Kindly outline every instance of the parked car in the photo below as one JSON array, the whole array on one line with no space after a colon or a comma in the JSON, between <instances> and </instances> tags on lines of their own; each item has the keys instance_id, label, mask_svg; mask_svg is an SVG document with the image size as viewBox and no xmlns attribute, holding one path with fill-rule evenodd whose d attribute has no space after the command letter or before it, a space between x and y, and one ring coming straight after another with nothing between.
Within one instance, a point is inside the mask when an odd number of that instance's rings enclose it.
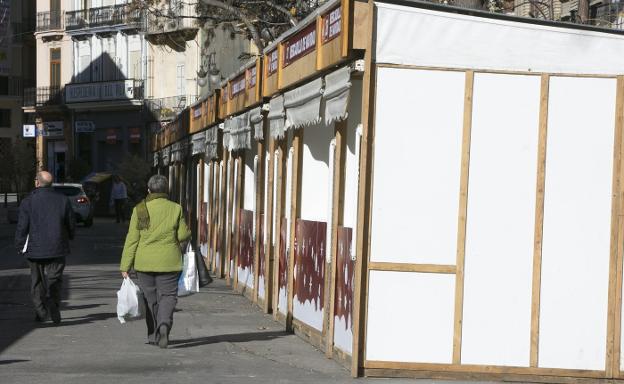
<instances>
[{"instance_id":1,"label":"parked car","mask_svg":"<svg viewBox=\"0 0 624 384\"><path fill-rule=\"evenodd\" d=\"M90 227L93 223L93 208L90 200L87 196L81 184L75 183L54 183L52 186L55 190L60 192L67 196L70 202L75 215L76 222L80 222L84 223L85 227Z\"/></svg>"}]
</instances>

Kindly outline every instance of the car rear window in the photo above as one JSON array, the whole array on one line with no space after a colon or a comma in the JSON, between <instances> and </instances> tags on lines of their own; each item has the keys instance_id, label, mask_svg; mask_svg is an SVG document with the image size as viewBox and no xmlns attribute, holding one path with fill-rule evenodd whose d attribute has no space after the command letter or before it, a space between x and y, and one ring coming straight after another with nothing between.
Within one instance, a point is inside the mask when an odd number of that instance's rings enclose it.
<instances>
[{"instance_id":1,"label":"car rear window","mask_svg":"<svg viewBox=\"0 0 624 384\"><path fill-rule=\"evenodd\" d=\"M82 190L80 188L76 187L61 186L57 186L53 188L55 189L55 190L62 193L67 196L75 196L81 194Z\"/></svg>"}]
</instances>

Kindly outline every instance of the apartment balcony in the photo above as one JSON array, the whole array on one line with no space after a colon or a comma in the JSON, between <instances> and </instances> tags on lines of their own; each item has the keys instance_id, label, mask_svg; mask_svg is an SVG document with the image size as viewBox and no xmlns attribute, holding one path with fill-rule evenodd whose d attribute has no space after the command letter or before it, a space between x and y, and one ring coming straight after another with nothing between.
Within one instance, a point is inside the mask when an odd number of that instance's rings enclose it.
<instances>
[{"instance_id":1,"label":"apartment balcony","mask_svg":"<svg viewBox=\"0 0 624 384\"><path fill-rule=\"evenodd\" d=\"M66 12L65 17L66 30L69 32L83 31L91 33L91 29L105 29L109 27L114 27L124 29L142 29L144 22L143 11L133 8L128 4L115 5L81 10L70 11Z\"/></svg>"},{"instance_id":2,"label":"apartment balcony","mask_svg":"<svg viewBox=\"0 0 624 384\"><path fill-rule=\"evenodd\" d=\"M198 95L179 95L175 96L160 98L145 99L145 105L147 110L151 115L154 121L164 121L173 119L177 114L198 100Z\"/></svg>"},{"instance_id":3,"label":"apartment balcony","mask_svg":"<svg viewBox=\"0 0 624 384\"><path fill-rule=\"evenodd\" d=\"M97 82L75 83L66 84L65 89L65 104L72 109L124 107L122 106L139 107L143 105L144 93L144 85L142 80L128 79L123 80L103 81Z\"/></svg>"},{"instance_id":4,"label":"apartment balcony","mask_svg":"<svg viewBox=\"0 0 624 384\"><path fill-rule=\"evenodd\" d=\"M0 99L5 98L17 98L22 97L23 93L23 87L24 83L22 77L0 77Z\"/></svg>"},{"instance_id":5,"label":"apartment balcony","mask_svg":"<svg viewBox=\"0 0 624 384\"><path fill-rule=\"evenodd\" d=\"M57 86L48 86L44 87L32 87L24 89L24 93L23 106L27 108L39 107L58 106L63 105L63 92L61 87Z\"/></svg>"},{"instance_id":6,"label":"apartment balcony","mask_svg":"<svg viewBox=\"0 0 624 384\"><path fill-rule=\"evenodd\" d=\"M49 11L45 12L41 12L37 13L36 24L36 32L41 32L62 31L64 27L63 18L64 11Z\"/></svg>"},{"instance_id":7,"label":"apartment balcony","mask_svg":"<svg viewBox=\"0 0 624 384\"><path fill-rule=\"evenodd\" d=\"M197 16L194 4L184 4L180 2L168 11L161 14L148 14L146 18L146 26L145 30L148 38L157 43L161 41L165 41L170 38L186 41L194 39L198 31Z\"/></svg>"}]
</instances>

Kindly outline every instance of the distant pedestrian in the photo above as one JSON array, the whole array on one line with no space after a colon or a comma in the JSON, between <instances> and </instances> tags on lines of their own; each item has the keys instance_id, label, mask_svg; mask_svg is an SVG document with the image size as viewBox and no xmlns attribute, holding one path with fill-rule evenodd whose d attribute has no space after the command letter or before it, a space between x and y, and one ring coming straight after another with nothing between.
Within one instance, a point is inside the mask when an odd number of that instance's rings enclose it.
<instances>
[{"instance_id":1,"label":"distant pedestrian","mask_svg":"<svg viewBox=\"0 0 624 384\"><path fill-rule=\"evenodd\" d=\"M69 200L64 194L55 191L52 187L53 176L47 172L43 171L36 174L35 185L36 189L21 202L19 210L19 215L15 238L15 245L19 253L23 254L29 262L31 270L31 291L35 312L35 321L44 322L49 316L56 325L61 322L60 308L63 274L65 263L65 257L70 253L69 240L74 238L75 219Z\"/></svg>"},{"instance_id":2,"label":"distant pedestrian","mask_svg":"<svg viewBox=\"0 0 624 384\"><path fill-rule=\"evenodd\" d=\"M113 175L113 182L109 205L114 205L117 223L124 222L126 221L125 212L125 206L127 199L127 189L125 184L118 175Z\"/></svg>"},{"instance_id":3,"label":"distant pedestrian","mask_svg":"<svg viewBox=\"0 0 624 384\"><path fill-rule=\"evenodd\" d=\"M164 348L168 346L169 336L173 323L173 314L177 301L178 278L182 269L182 244L190 238L191 234L185 222L182 207L178 204L167 199L168 181L164 175L153 175L148 182L148 196L134 208L120 263L120 270L123 277L127 277L131 268L137 272L139 285L144 295L146 303L146 319L148 338L148 343Z\"/></svg>"}]
</instances>

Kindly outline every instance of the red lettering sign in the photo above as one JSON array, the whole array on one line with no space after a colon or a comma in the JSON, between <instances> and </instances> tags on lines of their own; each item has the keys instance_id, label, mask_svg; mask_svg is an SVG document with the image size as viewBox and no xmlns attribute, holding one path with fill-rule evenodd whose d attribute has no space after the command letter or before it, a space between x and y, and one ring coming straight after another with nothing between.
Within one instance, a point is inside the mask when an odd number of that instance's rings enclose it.
<instances>
[{"instance_id":1,"label":"red lettering sign","mask_svg":"<svg viewBox=\"0 0 624 384\"><path fill-rule=\"evenodd\" d=\"M140 143L141 137L140 127L132 127L130 128L129 129L129 138L131 143Z\"/></svg>"},{"instance_id":2,"label":"red lettering sign","mask_svg":"<svg viewBox=\"0 0 624 384\"><path fill-rule=\"evenodd\" d=\"M313 51L316 47L316 23L313 23L283 43L284 50L283 59L283 69L298 59Z\"/></svg>"},{"instance_id":3,"label":"red lettering sign","mask_svg":"<svg viewBox=\"0 0 624 384\"><path fill-rule=\"evenodd\" d=\"M247 72L248 73L247 78L249 79L248 82L248 88L252 88L252 87L256 86L257 80L257 69L255 65L254 66L248 69Z\"/></svg>"},{"instance_id":4,"label":"red lettering sign","mask_svg":"<svg viewBox=\"0 0 624 384\"><path fill-rule=\"evenodd\" d=\"M235 97L239 94L245 91L245 87L246 83L245 75L243 72L243 74L239 76L230 82L231 88L232 88L230 96L231 99Z\"/></svg>"},{"instance_id":5,"label":"red lettering sign","mask_svg":"<svg viewBox=\"0 0 624 384\"><path fill-rule=\"evenodd\" d=\"M267 56L268 58L267 73L269 76L277 72L278 68L278 50L277 48L270 52L269 52Z\"/></svg>"},{"instance_id":6,"label":"red lettering sign","mask_svg":"<svg viewBox=\"0 0 624 384\"><path fill-rule=\"evenodd\" d=\"M341 12L341 7L338 7L333 10L322 16L322 26L323 24L322 38L323 44L327 43L337 37L341 34L342 21Z\"/></svg>"},{"instance_id":7,"label":"red lettering sign","mask_svg":"<svg viewBox=\"0 0 624 384\"><path fill-rule=\"evenodd\" d=\"M106 133L106 140L107 144L115 144L117 140L117 130L115 129L108 129Z\"/></svg>"}]
</instances>

